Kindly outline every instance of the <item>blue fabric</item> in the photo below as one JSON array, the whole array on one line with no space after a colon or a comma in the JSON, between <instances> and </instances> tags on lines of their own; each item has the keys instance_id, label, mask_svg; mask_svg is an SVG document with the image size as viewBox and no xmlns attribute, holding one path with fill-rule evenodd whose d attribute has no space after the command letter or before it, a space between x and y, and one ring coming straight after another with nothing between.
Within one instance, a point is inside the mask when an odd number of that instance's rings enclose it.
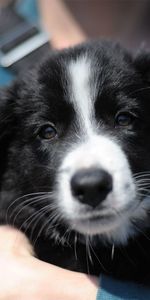
<instances>
[{"instance_id":1,"label":"blue fabric","mask_svg":"<svg viewBox=\"0 0 150 300\"><path fill-rule=\"evenodd\" d=\"M0 86L4 86L9 84L12 80L14 78L13 74L12 74L6 70L1 67L0 68Z\"/></svg>"},{"instance_id":2,"label":"blue fabric","mask_svg":"<svg viewBox=\"0 0 150 300\"><path fill-rule=\"evenodd\" d=\"M18 13L24 16L29 21L38 23L39 15L37 5L37 1L35 0L21 0L17 5L17 9ZM1 67L0 68L0 86L5 86L9 85L11 81L15 78L15 75L9 71Z\"/></svg>"},{"instance_id":3,"label":"blue fabric","mask_svg":"<svg viewBox=\"0 0 150 300\"><path fill-rule=\"evenodd\" d=\"M38 22L39 16L39 14L37 4L37 0L22 0L17 6L17 11L27 19L32 22Z\"/></svg>"},{"instance_id":4,"label":"blue fabric","mask_svg":"<svg viewBox=\"0 0 150 300\"><path fill-rule=\"evenodd\" d=\"M100 286L98 291L96 300L146 300L150 299L150 289L144 286L130 282L124 282L117 280L113 279L113 278L102 275L100 279Z\"/></svg>"}]
</instances>

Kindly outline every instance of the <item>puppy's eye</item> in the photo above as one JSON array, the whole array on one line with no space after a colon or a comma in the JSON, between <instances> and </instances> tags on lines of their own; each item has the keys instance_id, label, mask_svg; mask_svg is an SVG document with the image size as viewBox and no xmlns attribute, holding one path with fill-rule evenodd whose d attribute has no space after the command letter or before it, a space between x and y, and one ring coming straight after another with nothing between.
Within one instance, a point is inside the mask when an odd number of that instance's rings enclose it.
<instances>
[{"instance_id":1,"label":"puppy's eye","mask_svg":"<svg viewBox=\"0 0 150 300\"><path fill-rule=\"evenodd\" d=\"M42 139L50 140L56 137L57 136L57 132L55 128L51 125L45 125L43 126L42 126L38 132L38 136Z\"/></svg>"},{"instance_id":2,"label":"puppy's eye","mask_svg":"<svg viewBox=\"0 0 150 300\"><path fill-rule=\"evenodd\" d=\"M132 114L127 112L123 112L118 114L117 114L115 118L115 126L120 126L124 127L128 126L132 124L134 118Z\"/></svg>"}]
</instances>

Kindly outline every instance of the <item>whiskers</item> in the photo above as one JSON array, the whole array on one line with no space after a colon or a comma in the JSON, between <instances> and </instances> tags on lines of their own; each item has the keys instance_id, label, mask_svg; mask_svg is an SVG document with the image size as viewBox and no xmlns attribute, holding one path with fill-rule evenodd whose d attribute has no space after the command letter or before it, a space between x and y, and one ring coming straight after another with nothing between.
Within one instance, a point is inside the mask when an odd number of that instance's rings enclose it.
<instances>
[{"instance_id":1,"label":"whiskers","mask_svg":"<svg viewBox=\"0 0 150 300\"><path fill-rule=\"evenodd\" d=\"M62 217L60 212L54 200L56 196L54 192L35 192L37 193L32 193L21 196L16 199L11 203L7 209L6 214L6 220L7 224L14 226L20 224L19 230L23 230L25 234L30 230L30 238L33 242L34 245L44 230L49 231L49 235L54 234L52 229L57 227L60 223Z\"/></svg>"},{"instance_id":2,"label":"whiskers","mask_svg":"<svg viewBox=\"0 0 150 300\"><path fill-rule=\"evenodd\" d=\"M60 224L61 222L62 216L58 210L58 208L52 204L49 204L39 210L38 215L35 222L31 232L31 237L34 247L38 239L43 232L46 232L48 236L54 238L55 240L58 233L57 230L57 228ZM37 234L34 234L35 230L36 230L37 226L42 219L42 224L41 228L37 231ZM44 219L44 217L47 213L48 212L49 212L49 216L48 217Z\"/></svg>"},{"instance_id":3,"label":"whiskers","mask_svg":"<svg viewBox=\"0 0 150 300\"><path fill-rule=\"evenodd\" d=\"M42 192L35 192L37 193L32 193L21 196L17 198L12 202L11 203L8 207L6 213L6 220L7 224L15 225L13 224L16 222L14 222L22 211L27 208L32 206L34 204L39 202L41 204L43 199L47 199L49 195L49 191L48 193Z\"/></svg>"},{"instance_id":4,"label":"whiskers","mask_svg":"<svg viewBox=\"0 0 150 300\"><path fill-rule=\"evenodd\" d=\"M138 233L140 233L140 235L141 235L149 241L150 241L150 238L145 231L141 228L139 228L141 227L137 225L137 222L136 222L133 220L131 221L133 226Z\"/></svg>"},{"instance_id":5,"label":"whiskers","mask_svg":"<svg viewBox=\"0 0 150 300\"><path fill-rule=\"evenodd\" d=\"M137 190L137 196L140 198L147 196L150 196L150 171L144 171L146 172L142 172L134 173L133 176L136 186Z\"/></svg>"}]
</instances>

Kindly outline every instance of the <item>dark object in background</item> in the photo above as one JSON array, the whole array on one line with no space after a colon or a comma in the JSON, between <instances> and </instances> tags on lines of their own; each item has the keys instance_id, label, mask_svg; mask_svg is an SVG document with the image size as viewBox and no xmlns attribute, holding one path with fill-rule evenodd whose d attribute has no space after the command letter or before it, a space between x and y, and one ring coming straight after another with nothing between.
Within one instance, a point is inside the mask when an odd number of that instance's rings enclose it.
<instances>
[{"instance_id":1,"label":"dark object in background","mask_svg":"<svg viewBox=\"0 0 150 300\"><path fill-rule=\"evenodd\" d=\"M24 72L24 70L30 68L41 58L48 54L50 49L49 37L47 33L43 31L41 27L37 23L31 22L18 12L15 3L18 1L11 1L10 4L5 6L0 9L0 66L6 69L6 70L10 70L16 74Z\"/></svg>"},{"instance_id":2,"label":"dark object in background","mask_svg":"<svg viewBox=\"0 0 150 300\"><path fill-rule=\"evenodd\" d=\"M123 1L117 0L78 0L66 0L65 2L76 19L80 25L84 30L90 38L103 37L107 38L117 39L127 46L132 47L138 47L141 43L146 42L147 45L150 45L150 1L148 0L121 0Z\"/></svg>"}]
</instances>

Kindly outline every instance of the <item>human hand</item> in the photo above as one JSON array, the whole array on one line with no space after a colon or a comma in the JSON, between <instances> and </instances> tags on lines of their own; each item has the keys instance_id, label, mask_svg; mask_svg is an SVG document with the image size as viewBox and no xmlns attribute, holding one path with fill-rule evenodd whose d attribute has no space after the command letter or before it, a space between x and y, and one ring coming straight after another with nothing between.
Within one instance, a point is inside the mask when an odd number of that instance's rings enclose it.
<instances>
[{"instance_id":1,"label":"human hand","mask_svg":"<svg viewBox=\"0 0 150 300\"><path fill-rule=\"evenodd\" d=\"M41 261L34 257L32 248L24 234L17 230L6 226L0 226L0 300L72 300L92 300L96 299L98 280L93 276L88 276L84 274L70 271L51 265Z\"/></svg>"},{"instance_id":2,"label":"human hand","mask_svg":"<svg viewBox=\"0 0 150 300\"><path fill-rule=\"evenodd\" d=\"M60 0L39 0L39 5L40 13L42 18L42 22L45 28L50 35L50 39L52 47L59 49L68 47L73 46L86 40L88 38L87 37L84 31L69 10L67 6L64 1Z\"/></svg>"}]
</instances>

